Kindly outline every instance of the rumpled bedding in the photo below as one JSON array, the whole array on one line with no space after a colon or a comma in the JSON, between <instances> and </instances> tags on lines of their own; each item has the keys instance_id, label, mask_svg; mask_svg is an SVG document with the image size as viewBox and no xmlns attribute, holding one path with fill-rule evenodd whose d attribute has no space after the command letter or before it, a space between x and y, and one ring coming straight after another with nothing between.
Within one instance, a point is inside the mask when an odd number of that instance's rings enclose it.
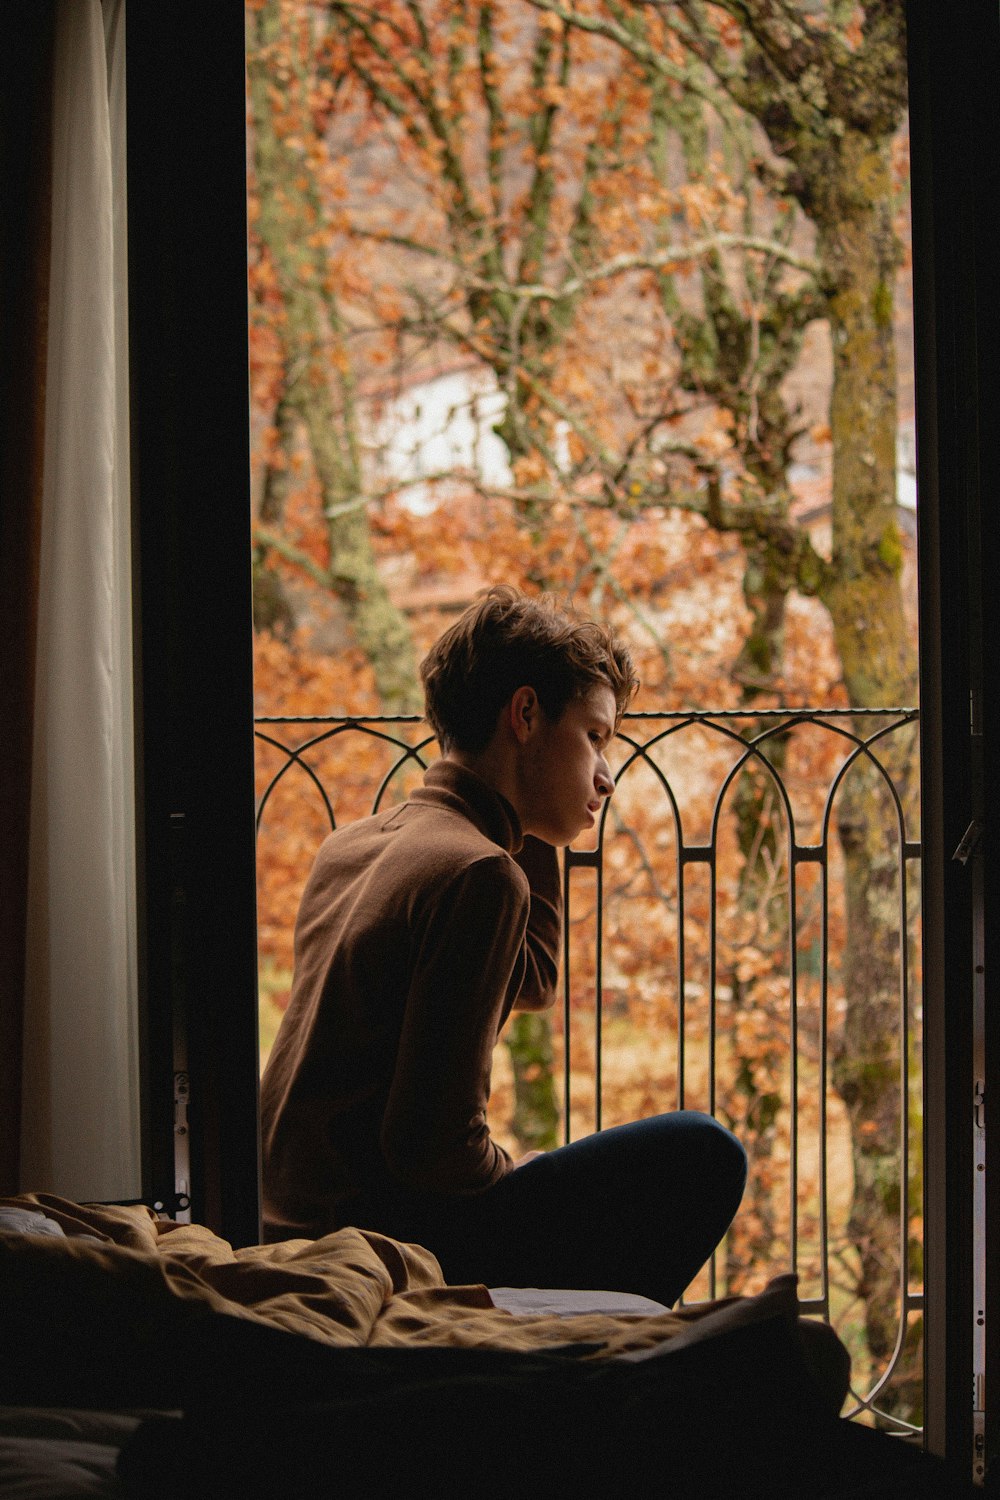
<instances>
[{"instance_id":1,"label":"rumpled bedding","mask_svg":"<svg viewBox=\"0 0 1000 1500\"><path fill-rule=\"evenodd\" d=\"M319 1238L235 1250L206 1227L162 1220L144 1206L80 1205L44 1192L0 1200L0 1213L42 1214L63 1233L0 1233L0 1402L43 1405L188 1406L229 1387L250 1396L266 1382L265 1363L305 1387L314 1378L330 1393L347 1387L363 1369L378 1383L386 1370L407 1372L414 1349L443 1368L495 1368L498 1361L639 1359L768 1319L794 1326L797 1308L794 1277L781 1277L757 1298L736 1298L651 1316L594 1314L516 1316L494 1305L485 1286L446 1286L437 1261L428 1250L354 1227Z\"/></svg>"},{"instance_id":2,"label":"rumpled bedding","mask_svg":"<svg viewBox=\"0 0 1000 1500\"><path fill-rule=\"evenodd\" d=\"M193 1319L222 1313L339 1347L498 1347L525 1352L576 1344L605 1356L656 1348L726 1307L749 1306L755 1299L731 1299L647 1317L598 1314L515 1316L494 1305L485 1286L446 1286L436 1258L424 1248L361 1229L346 1228L314 1241L297 1240L236 1250L206 1227L164 1221L143 1206L79 1205L46 1193L0 1200L0 1209L39 1213L62 1228L65 1236L0 1235L0 1326L6 1341L23 1322L45 1320L90 1341L95 1356L129 1338L171 1337ZM778 1296L794 1316L794 1284L787 1276L774 1283L768 1305Z\"/></svg>"}]
</instances>

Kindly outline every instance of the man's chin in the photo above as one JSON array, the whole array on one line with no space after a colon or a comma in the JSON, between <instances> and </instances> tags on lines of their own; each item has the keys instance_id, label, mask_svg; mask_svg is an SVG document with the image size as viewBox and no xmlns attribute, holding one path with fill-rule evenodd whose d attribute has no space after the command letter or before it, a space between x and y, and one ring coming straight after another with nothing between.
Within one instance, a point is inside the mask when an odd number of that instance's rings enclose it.
<instances>
[{"instance_id":1,"label":"man's chin","mask_svg":"<svg viewBox=\"0 0 1000 1500\"><path fill-rule=\"evenodd\" d=\"M565 829L560 830L555 828L541 829L535 828L531 830L534 836L543 842L558 848L569 848L581 834L595 827L596 820L594 816L588 812L586 820L580 822L578 826L572 829Z\"/></svg>"}]
</instances>

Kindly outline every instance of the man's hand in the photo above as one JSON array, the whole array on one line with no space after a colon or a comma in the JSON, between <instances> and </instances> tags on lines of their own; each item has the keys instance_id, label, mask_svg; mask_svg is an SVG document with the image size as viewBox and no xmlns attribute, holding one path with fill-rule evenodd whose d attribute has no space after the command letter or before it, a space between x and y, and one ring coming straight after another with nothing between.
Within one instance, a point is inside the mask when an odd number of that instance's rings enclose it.
<instances>
[{"instance_id":1,"label":"man's hand","mask_svg":"<svg viewBox=\"0 0 1000 1500\"><path fill-rule=\"evenodd\" d=\"M543 1150L531 1150L515 1161L512 1166L514 1170L545 1154Z\"/></svg>"}]
</instances>

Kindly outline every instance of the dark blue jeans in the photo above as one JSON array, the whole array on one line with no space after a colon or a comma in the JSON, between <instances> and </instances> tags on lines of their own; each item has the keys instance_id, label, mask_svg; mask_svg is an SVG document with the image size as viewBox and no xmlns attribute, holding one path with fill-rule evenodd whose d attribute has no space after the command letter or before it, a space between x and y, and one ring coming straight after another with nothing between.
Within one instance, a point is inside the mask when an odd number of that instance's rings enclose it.
<instances>
[{"instance_id":1,"label":"dark blue jeans","mask_svg":"<svg viewBox=\"0 0 1000 1500\"><path fill-rule=\"evenodd\" d=\"M532 1160L483 1193L458 1197L412 1196L381 1205L366 1227L425 1245L437 1256L448 1282L611 1290L645 1295L670 1305L678 1299L724 1235L740 1203L746 1179L746 1154L737 1139L708 1115L683 1110L604 1130Z\"/></svg>"}]
</instances>

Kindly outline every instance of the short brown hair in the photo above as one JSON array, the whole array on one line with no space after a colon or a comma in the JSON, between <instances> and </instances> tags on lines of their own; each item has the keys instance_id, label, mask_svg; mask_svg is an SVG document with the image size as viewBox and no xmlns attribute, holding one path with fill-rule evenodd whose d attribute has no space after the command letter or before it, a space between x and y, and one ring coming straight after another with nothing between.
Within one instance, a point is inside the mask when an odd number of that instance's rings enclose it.
<instances>
[{"instance_id":1,"label":"short brown hair","mask_svg":"<svg viewBox=\"0 0 1000 1500\"><path fill-rule=\"evenodd\" d=\"M548 718L557 720L569 702L584 695L594 685L606 685L613 691L619 720L639 683L630 653L611 629L585 618L548 596L531 597L506 584L492 587L439 638L421 664L426 717L445 752L452 748L475 753L486 748L495 731L500 711L520 686L533 686Z\"/></svg>"}]
</instances>

